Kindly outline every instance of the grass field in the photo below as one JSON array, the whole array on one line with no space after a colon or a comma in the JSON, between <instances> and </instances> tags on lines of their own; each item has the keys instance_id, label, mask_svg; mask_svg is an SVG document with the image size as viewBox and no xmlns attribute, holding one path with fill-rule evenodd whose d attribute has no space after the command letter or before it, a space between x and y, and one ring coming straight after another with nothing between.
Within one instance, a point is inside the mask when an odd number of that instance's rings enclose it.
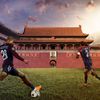
<instances>
[{"instance_id":1,"label":"grass field","mask_svg":"<svg viewBox=\"0 0 100 100\"><path fill-rule=\"evenodd\" d=\"M27 75L34 85L42 85L43 88L41 92L41 97L35 98L31 98L29 94L30 94L30 88L23 84L18 77L16 77L8 76L4 81L0 82L0 100L100 100L100 81L91 76L90 75L89 80L90 86L88 87L82 87L81 85L83 81L83 70L81 69L60 69L52 68L50 69L18 69L20 70L27 74ZM97 72L100 76L100 69L98 69Z\"/></svg>"}]
</instances>

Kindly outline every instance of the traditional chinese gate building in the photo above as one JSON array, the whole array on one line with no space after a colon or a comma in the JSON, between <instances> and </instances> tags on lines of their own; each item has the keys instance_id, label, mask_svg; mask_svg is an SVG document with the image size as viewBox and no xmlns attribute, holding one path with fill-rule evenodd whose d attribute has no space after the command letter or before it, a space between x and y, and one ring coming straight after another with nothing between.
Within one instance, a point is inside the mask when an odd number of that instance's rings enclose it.
<instances>
[{"instance_id":1,"label":"traditional chinese gate building","mask_svg":"<svg viewBox=\"0 0 100 100\"><path fill-rule=\"evenodd\" d=\"M6 35L7 36L12 36L15 38L17 37L17 39L15 39L15 41L17 52L26 59L27 59L31 62L27 65L23 64L21 61L14 59L15 66L19 67L36 68L48 68L56 66L58 68L79 68L83 66L82 60L81 57L78 59L76 59L75 52L76 54L76 49L80 46L80 42L84 41L85 42L88 44L92 43L93 41L94 40L87 39L88 35L88 34L82 32L82 29L80 25L78 26L80 27L27 27L27 25L24 29L24 32L21 34L17 34L16 36L15 32L12 31L8 29L3 30L2 29L0 25L0 33L2 33ZM93 59L94 65L96 68L100 68L100 62L99 64L100 55L100 51L91 51L91 55ZM9 34L7 34L7 30L8 30ZM56 60L56 65L55 63Z\"/></svg>"},{"instance_id":2,"label":"traditional chinese gate building","mask_svg":"<svg viewBox=\"0 0 100 100\"><path fill-rule=\"evenodd\" d=\"M93 41L94 40L87 39L85 38L89 35L84 33L83 33L80 24L79 27L37 27L39 28L35 27L28 27L26 26L24 30L23 34L20 35L20 39L17 39L15 42L19 48L16 49L25 50L64 50L75 49L80 46L80 42L84 41L85 42L88 44L92 43Z\"/></svg>"}]
</instances>

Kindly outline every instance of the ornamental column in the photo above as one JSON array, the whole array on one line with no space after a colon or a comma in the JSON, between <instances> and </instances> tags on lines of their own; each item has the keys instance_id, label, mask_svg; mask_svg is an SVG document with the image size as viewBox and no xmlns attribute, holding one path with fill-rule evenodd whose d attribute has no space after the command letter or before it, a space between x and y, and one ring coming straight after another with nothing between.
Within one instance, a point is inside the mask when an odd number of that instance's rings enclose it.
<instances>
[{"instance_id":1,"label":"ornamental column","mask_svg":"<svg viewBox=\"0 0 100 100\"><path fill-rule=\"evenodd\" d=\"M41 44L39 44L39 48L37 49L41 50Z\"/></svg>"},{"instance_id":2,"label":"ornamental column","mask_svg":"<svg viewBox=\"0 0 100 100\"><path fill-rule=\"evenodd\" d=\"M46 44L46 50L49 50L49 44Z\"/></svg>"},{"instance_id":3,"label":"ornamental column","mask_svg":"<svg viewBox=\"0 0 100 100\"><path fill-rule=\"evenodd\" d=\"M59 50L60 50L60 44L56 44L56 49Z\"/></svg>"},{"instance_id":4,"label":"ornamental column","mask_svg":"<svg viewBox=\"0 0 100 100\"><path fill-rule=\"evenodd\" d=\"M67 44L63 44L66 46L64 46L64 50L67 50Z\"/></svg>"}]
</instances>

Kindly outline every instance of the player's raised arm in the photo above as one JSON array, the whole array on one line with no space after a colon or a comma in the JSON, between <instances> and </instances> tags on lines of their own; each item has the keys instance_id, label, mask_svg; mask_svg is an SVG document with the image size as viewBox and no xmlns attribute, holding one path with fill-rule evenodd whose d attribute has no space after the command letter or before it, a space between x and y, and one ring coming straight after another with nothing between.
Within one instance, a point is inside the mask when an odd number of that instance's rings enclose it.
<instances>
[{"instance_id":1,"label":"player's raised arm","mask_svg":"<svg viewBox=\"0 0 100 100\"><path fill-rule=\"evenodd\" d=\"M12 50L13 56L22 61L24 61L24 57L23 59L15 50Z\"/></svg>"},{"instance_id":2,"label":"player's raised arm","mask_svg":"<svg viewBox=\"0 0 100 100\"><path fill-rule=\"evenodd\" d=\"M14 50L12 50L13 56L22 61L26 64L28 64L28 61L23 58Z\"/></svg>"},{"instance_id":3,"label":"player's raised arm","mask_svg":"<svg viewBox=\"0 0 100 100\"><path fill-rule=\"evenodd\" d=\"M27 64L28 64L28 61L26 60L18 54L15 50L13 46L12 45L11 50L13 54L13 56Z\"/></svg>"}]
</instances>

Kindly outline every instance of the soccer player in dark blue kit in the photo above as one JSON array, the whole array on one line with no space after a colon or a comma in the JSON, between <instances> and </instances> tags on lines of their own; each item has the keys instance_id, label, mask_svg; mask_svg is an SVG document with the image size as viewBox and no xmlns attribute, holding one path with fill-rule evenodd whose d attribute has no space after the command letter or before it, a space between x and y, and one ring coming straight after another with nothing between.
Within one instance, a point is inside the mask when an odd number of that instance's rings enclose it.
<instances>
[{"instance_id":1,"label":"soccer player in dark blue kit","mask_svg":"<svg viewBox=\"0 0 100 100\"><path fill-rule=\"evenodd\" d=\"M92 67L92 60L90 54L90 48L86 43L82 42L81 41L81 45L78 49L78 53L77 51L76 59L77 57L78 59L80 54L81 56L85 67L84 72L84 78L85 82L84 80L84 86L87 86L88 77L89 71L93 77L94 76L98 79L100 80L100 78L96 73L94 69Z\"/></svg>"},{"instance_id":2,"label":"soccer player in dark blue kit","mask_svg":"<svg viewBox=\"0 0 100 100\"><path fill-rule=\"evenodd\" d=\"M14 67L13 62L13 56L14 56L18 59L22 61L27 64L28 64L28 61L23 58L20 56L18 54L15 50L13 45L14 41L12 37L8 37L6 41L6 43L4 43L4 44L0 46L0 51L3 59L2 70L0 74L0 80L2 81L3 80L9 75L17 76L21 78L24 83L32 89L31 96L34 97L40 96L40 92L39 91L41 88L41 86L38 86L34 87L30 81L28 79L25 74L20 71L19 71Z\"/></svg>"}]
</instances>

